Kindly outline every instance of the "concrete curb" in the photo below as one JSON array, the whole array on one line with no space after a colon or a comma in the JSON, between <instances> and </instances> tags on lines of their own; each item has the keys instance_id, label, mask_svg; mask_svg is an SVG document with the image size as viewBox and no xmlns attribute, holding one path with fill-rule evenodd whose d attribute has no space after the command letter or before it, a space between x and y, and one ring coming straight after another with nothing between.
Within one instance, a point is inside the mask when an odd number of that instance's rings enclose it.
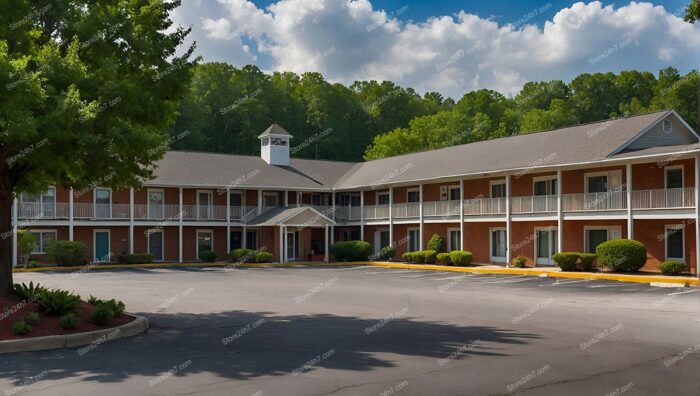
<instances>
[{"instance_id":1,"label":"concrete curb","mask_svg":"<svg viewBox=\"0 0 700 396\"><path fill-rule=\"evenodd\" d=\"M69 266L41 267L25 269L26 268L14 268L12 273L43 272L67 272L65 271L87 273L94 270L129 269L138 268L171 268L194 267L200 268L215 267L248 268L284 268L302 266L341 266L352 265L348 263L303 262L297 262L284 264L266 263L240 263L242 264L221 262L219 263L162 263L140 264L112 264L88 266Z\"/></svg>"},{"instance_id":2,"label":"concrete curb","mask_svg":"<svg viewBox=\"0 0 700 396\"><path fill-rule=\"evenodd\" d=\"M131 337L145 332L150 327L147 318L140 316L133 315L136 319L131 322L117 327L88 332L72 334L48 336L31 338L0 341L0 354L9 353L34 351L67 348L72 348L86 345L90 345L89 349L94 349L93 345L97 346L107 342L122 338Z\"/></svg>"}]
</instances>

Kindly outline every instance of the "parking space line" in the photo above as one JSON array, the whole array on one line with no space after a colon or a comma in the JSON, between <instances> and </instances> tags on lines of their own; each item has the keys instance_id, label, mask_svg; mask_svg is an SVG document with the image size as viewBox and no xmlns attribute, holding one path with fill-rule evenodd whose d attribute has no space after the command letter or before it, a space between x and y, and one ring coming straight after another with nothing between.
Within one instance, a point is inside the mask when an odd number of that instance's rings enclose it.
<instances>
[{"instance_id":1,"label":"parking space line","mask_svg":"<svg viewBox=\"0 0 700 396\"><path fill-rule=\"evenodd\" d=\"M697 292L698 290L699 289L695 289L686 291L678 292L677 292L666 294L670 296L675 295L679 295L684 294Z\"/></svg>"},{"instance_id":2,"label":"parking space line","mask_svg":"<svg viewBox=\"0 0 700 396\"><path fill-rule=\"evenodd\" d=\"M551 284L539 285L540 287L549 286L567 285L570 284L584 282L590 282L593 280L591 279L573 279L575 280L563 281L557 281Z\"/></svg>"},{"instance_id":3,"label":"parking space line","mask_svg":"<svg viewBox=\"0 0 700 396\"><path fill-rule=\"evenodd\" d=\"M404 275L400 275L399 278L416 278L433 276L436 274L429 273L425 274L425 273L423 274Z\"/></svg>"},{"instance_id":4,"label":"parking space line","mask_svg":"<svg viewBox=\"0 0 700 396\"><path fill-rule=\"evenodd\" d=\"M535 280L541 280L542 278L531 276L523 275L524 278L512 279L506 279L487 282L483 283L490 284L502 284L517 283Z\"/></svg>"},{"instance_id":5,"label":"parking space line","mask_svg":"<svg viewBox=\"0 0 700 396\"><path fill-rule=\"evenodd\" d=\"M465 275L454 276L442 278L435 278L431 280L435 280L438 281L451 280L462 279L467 278L471 278L477 276L473 274L463 274Z\"/></svg>"}]
</instances>

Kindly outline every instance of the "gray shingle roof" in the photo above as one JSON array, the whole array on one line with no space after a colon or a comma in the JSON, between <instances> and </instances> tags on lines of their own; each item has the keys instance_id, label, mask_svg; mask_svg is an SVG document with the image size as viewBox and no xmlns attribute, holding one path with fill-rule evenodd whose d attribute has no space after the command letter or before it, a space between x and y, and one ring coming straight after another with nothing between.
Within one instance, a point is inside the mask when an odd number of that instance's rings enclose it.
<instances>
[{"instance_id":1,"label":"gray shingle roof","mask_svg":"<svg viewBox=\"0 0 700 396\"><path fill-rule=\"evenodd\" d=\"M307 206L301 207L285 207L273 208L250 220L247 224L251 226L265 226L285 224L292 219L300 219L301 223L308 226L317 226L335 223L311 207Z\"/></svg>"},{"instance_id":2,"label":"gray shingle roof","mask_svg":"<svg viewBox=\"0 0 700 396\"><path fill-rule=\"evenodd\" d=\"M293 136L289 133L283 128L277 124L272 124L264 131L257 137L259 138L270 135L282 135L291 137Z\"/></svg>"}]
</instances>

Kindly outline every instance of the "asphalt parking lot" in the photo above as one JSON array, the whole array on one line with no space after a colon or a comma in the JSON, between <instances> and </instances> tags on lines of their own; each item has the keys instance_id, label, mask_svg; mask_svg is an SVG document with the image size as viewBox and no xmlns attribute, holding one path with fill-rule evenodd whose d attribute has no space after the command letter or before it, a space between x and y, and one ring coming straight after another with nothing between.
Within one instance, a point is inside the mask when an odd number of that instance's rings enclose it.
<instances>
[{"instance_id":1,"label":"asphalt parking lot","mask_svg":"<svg viewBox=\"0 0 700 396\"><path fill-rule=\"evenodd\" d=\"M73 349L1 355L0 390L6 394L83 395L151 394L272 395L489 395L512 394L537 395L593 395L700 394L700 296L697 288L660 288L642 284L505 275L501 276L366 267L300 268L268 269L140 269L79 273L16 273L16 281L31 281L77 291L84 297L121 298L129 311L150 318L152 329L144 335L104 344L81 356Z\"/></svg>"}]
</instances>

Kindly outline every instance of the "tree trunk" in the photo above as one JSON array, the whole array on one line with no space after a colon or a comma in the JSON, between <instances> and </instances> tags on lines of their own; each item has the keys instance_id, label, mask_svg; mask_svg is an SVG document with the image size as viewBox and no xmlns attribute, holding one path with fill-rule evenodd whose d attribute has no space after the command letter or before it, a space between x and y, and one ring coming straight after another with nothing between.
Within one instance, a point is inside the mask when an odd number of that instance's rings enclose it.
<instances>
[{"instance_id":1,"label":"tree trunk","mask_svg":"<svg viewBox=\"0 0 700 396\"><path fill-rule=\"evenodd\" d=\"M12 231L12 202L13 204L12 194L4 194L0 191L0 297L8 296L11 293L13 285L12 272L12 242L13 238Z\"/></svg>"}]
</instances>

